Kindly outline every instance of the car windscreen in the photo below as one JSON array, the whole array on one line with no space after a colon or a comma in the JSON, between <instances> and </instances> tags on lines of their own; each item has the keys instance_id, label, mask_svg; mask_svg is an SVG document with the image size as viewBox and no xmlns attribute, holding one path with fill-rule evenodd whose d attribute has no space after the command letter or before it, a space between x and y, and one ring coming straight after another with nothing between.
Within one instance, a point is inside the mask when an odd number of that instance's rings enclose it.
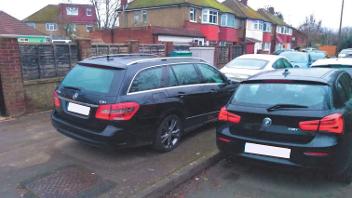
<instances>
[{"instance_id":1,"label":"car windscreen","mask_svg":"<svg viewBox=\"0 0 352 198\"><path fill-rule=\"evenodd\" d=\"M231 68L246 69L258 69L258 70L263 68L264 67L268 64L268 61L260 59L250 58L237 58L228 63L225 67Z\"/></svg>"},{"instance_id":2,"label":"car windscreen","mask_svg":"<svg viewBox=\"0 0 352 198\"><path fill-rule=\"evenodd\" d=\"M331 105L331 99L330 88L328 85L318 84L285 83L284 83L250 83L246 84L241 84L235 93L231 101L232 104L239 104L262 107L267 107L275 105L302 105L307 107L312 110L318 110L329 109Z\"/></svg>"},{"instance_id":3,"label":"car windscreen","mask_svg":"<svg viewBox=\"0 0 352 198\"><path fill-rule=\"evenodd\" d=\"M317 60L326 58L326 54L322 52L311 52L309 53L312 61L313 62Z\"/></svg>"},{"instance_id":4,"label":"car windscreen","mask_svg":"<svg viewBox=\"0 0 352 198\"><path fill-rule=\"evenodd\" d=\"M279 55L282 56L286 58L291 62L298 63L307 63L308 61L308 56L306 54L302 53L295 53L289 52L285 52Z\"/></svg>"},{"instance_id":5,"label":"car windscreen","mask_svg":"<svg viewBox=\"0 0 352 198\"><path fill-rule=\"evenodd\" d=\"M82 91L89 92L93 92L99 94L106 94L110 93L114 79L122 77L122 70L118 70L103 68L94 67L79 65L77 65L68 73L60 85L64 88L78 89Z\"/></svg>"}]
</instances>

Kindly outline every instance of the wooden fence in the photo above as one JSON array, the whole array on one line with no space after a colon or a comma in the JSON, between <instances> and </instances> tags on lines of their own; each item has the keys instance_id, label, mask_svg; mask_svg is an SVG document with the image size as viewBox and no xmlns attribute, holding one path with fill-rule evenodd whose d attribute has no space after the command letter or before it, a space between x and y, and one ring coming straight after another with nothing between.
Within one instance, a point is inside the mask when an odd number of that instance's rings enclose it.
<instances>
[{"instance_id":1,"label":"wooden fence","mask_svg":"<svg viewBox=\"0 0 352 198\"><path fill-rule=\"evenodd\" d=\"M129 53L129 45L125 44L92 44L91 55L94 56L99 56L111 54L125 54Z\"/></svg>"},{"instance_id":2,"label":"wooden fence","mask_svg":"<svg viewBox=\"0 0 352 198\"><path fill-rule=\"evenodd\" d=\"M235 58L244 54L243 46L241 45L229 45L227 46L217 46L215 50L215 65L220 68Z\"/></svg>"},{"instance_id":3,"label":"wooden fence","mask_svg":"<svg viewBox=\"0 0 352 198\"><path fill-rule=\"evenodd\" d=\"M23 80L31 80L47 78L58 77L64 76L78 61L78 50L77 45L73 44L20 44L20 52L21 64L22 68Z\"/></svg>"}]
</instances>

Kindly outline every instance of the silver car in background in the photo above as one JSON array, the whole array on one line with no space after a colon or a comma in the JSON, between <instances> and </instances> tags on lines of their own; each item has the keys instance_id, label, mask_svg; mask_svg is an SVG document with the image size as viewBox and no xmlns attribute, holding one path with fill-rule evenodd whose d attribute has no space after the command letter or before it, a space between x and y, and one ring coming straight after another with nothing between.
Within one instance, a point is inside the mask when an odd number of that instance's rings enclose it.
<instances>
[{"instance_id":1,"label":"silver car in background","mask_svg":"<svg viewBox=\"0 0 352 198\"><path fill-rule=\"evenodd\" d=\"M293 68L292 64L285 58L280 56L273 55L253 54L249 54L247 55L243 55L234 59L224 66L220 71L228 78L233 81L238 82L242 82L250 77L262 72L269 71L277 69Z\"/></svg>"}]
</instances>

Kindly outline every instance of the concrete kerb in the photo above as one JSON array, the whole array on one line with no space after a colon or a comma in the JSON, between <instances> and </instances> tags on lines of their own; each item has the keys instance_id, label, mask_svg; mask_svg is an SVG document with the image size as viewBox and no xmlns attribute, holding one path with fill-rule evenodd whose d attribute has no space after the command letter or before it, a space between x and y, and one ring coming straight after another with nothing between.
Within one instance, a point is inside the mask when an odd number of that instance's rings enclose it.
<instances>
[{"instance_id":1,"label":"concrete kerb","mask_svg":"<svg viewBox=\"0 0 352 198\"><path fill-rule=\"evenodd\" d=\"M223 158L217 150L213 152L203 156L194 161L182 168L176 171L167 177L141 191L141 192L133 196L137 198L143 197L150 198L157 198L162 197L166 194L170 192L175 188L181 184L185 182L209 167L213 165L219 161Z\"/></svg>"}]
</instances>

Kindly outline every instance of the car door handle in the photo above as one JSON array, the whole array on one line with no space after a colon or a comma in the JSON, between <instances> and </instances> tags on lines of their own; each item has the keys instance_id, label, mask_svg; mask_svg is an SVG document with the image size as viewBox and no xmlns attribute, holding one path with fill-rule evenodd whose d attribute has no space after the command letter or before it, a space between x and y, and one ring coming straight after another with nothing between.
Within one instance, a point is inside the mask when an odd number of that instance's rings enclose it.
<instances>
[{"instance_id":1,"label":"car door handle","mask_svg":"<svg viewBox=\"0 0 352 198\"><path fill-rule=\"evenodd\" d=\"M177 96L181 98L182 98L187 94L184 92L178 92L178 95Z\"/></svg>"}]
</instances>

